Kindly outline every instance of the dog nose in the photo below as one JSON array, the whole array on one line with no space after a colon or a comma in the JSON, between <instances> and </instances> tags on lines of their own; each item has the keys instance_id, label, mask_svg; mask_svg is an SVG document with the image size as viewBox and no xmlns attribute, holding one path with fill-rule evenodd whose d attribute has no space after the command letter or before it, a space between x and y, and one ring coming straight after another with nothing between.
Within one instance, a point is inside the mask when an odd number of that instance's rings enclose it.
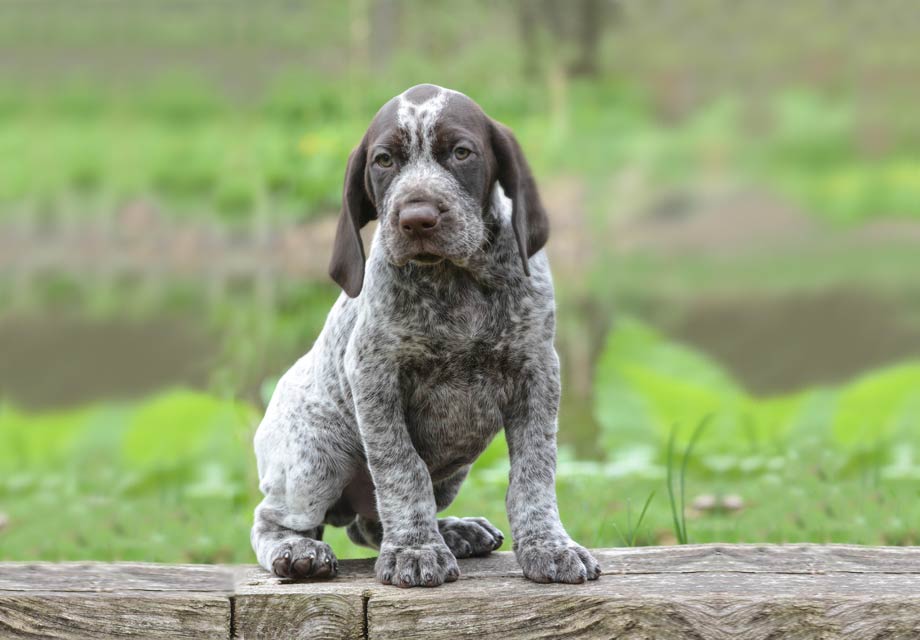
<instances>
[{"instance_id":1,"label":"dog nose","mask_svg":"<svg viewBox=\"0 0 920 640\"><path fill-rule=\"evenodd\" d=\"M421 238L432 234L439 223L438 209L434 205L425 203L410 203L403 208L399 214L399 224L402 232L407 236Z\"/></svg>"}]
</instances>

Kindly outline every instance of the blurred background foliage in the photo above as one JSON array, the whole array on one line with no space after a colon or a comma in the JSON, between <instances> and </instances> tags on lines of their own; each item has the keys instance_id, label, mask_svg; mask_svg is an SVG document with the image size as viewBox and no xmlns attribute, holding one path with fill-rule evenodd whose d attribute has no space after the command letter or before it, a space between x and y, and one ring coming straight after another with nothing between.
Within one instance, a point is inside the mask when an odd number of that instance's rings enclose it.
<instances>
[{"instance_id":1,"label":"blurred background foliage","mask_svg":"<svg viewBox=\"0 0 920 640\"><path fill-rule=\"evenodd\" d=\"M432 82L465 92L516 132L536 172L554 227L549 249L558 288L558 345L564 369L559 483L561 511L571 534L589 545L660 544L677 538L665 489L670 435L682 451L696 427L710 417L687 464L687 528L691 541L821 541L920 544L920 116L920 10L903 1L548 0L240 2L76 0L7 0L0 4L0 438L0 559L81 558L212 562L251 561L247 531L258 494L250 439L276 377L310 346L337 294L325 271L347 155L381 104L415 83ZM480 460L450 513L485 515L502 527L508 461L500 437ZM334 531L327 533L340 557L366 554Z\"/></svg>"}]
</instances>

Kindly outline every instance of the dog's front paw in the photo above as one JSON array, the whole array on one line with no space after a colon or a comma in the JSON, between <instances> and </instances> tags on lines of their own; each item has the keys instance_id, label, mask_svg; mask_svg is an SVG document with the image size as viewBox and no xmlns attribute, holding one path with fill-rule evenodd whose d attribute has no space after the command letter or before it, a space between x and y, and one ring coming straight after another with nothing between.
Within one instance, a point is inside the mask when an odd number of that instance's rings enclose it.
<instances>
[{"instance_id":1,"label":"dog's front paw","mask_svg":"<svg viewBox=\"0 0 920 640\"><path fill-rule=\"evenodd\" d=\"M277 577L293 579L318 578L331 578L336 575L338 566L337 560L329 545L323 542L304 537L299 537L280 542L273 552L271 563L273 572Z\"/></svg>"},{"instance_id":2,"label":"dog's front paw","mask_svg":"<svg viewBox=\"0 0 920 640\"><path fill-rule=\"evenodd\" d=\"M536 582L545 583L556 582L577 584L590 580L595 580L600 576L601 570L599 563L587 550L570 539L564 537L544 539L527 539L514 545L517 558L525 577Z\"/></svg>"},{"instance_id":3,"label":"dog's front paw","mask_svg":"<svg viewBox=\"0 0 920 640\"><path fill-rule=\"evenodd\" d=\"M384 540L375 567L376 576L381 583L403 587L424 586L429 587L438 586L445 582L454 582L460 574L456 560L447 546L441 541L418 545L404 546L391 544Z\"/></svg>"}]
</instances>

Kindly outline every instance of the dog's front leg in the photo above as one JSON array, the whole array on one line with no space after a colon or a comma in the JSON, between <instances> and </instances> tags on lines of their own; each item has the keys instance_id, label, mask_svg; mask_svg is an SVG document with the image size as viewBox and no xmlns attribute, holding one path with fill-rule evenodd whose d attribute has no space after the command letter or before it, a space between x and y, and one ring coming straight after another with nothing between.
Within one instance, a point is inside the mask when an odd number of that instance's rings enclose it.
<instances>
[{"instance_id":1,"label":"dog's front leg","mask_svg":"<svg viewBox=\"0 0 920 640\"><path fill-rule=\"evenodd\" d=\"M358 366L349 377L353 388L358 421L372 478L375 486L377 507L383 526L383 537L375 569L378 581L402 587L421 586L435 586L456 580L459 575L459 567L438 529L436 504L430 475L426 465L414 448L406 426L399 389L396 365L380 362L378 358L359 358L364 361L378 360L373 366Z\"/></svg>"},{"instance_id":2,"label":"dog's front leg","mask_svg":"<svg viewBox=\"0 0 920 640\"><path fill-rule=\"evenodd\" d=\"M552 348L550 353L538 360L542 365L526 373L505 424L511 465L506 504L514 542L513 547L525 577L537 582L579 583L600 577L600 566L593 556L569 537L560 521L555 490L557 416L560 394L558 359Z\"/></svg>"}]
</instances>

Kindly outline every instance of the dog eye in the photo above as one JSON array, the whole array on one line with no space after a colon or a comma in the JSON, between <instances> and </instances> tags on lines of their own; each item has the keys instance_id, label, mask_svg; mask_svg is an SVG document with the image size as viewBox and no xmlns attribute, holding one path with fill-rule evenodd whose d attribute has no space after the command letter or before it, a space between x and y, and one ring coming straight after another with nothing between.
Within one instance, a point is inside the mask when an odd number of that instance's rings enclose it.
<instances>
[{"instance_id":1,"label":"dog eye","mask_svg":"<svg viewBox=\"0 0 920 640\"><path fill-rule=\"evenodd\" d=\"M470 149L463 147L456 147L453 152L455 158L461 161L467 159L472 153Z\"/></svg>"},{"instance_id":2,"label":"dog eye","mask_svg":"<svg viewBox=\"0 0 920 640\"><path fill-rule=\"evenodd\" d=\"M374 162L379 166L383 168L389 168L393 166L393 159L391 155L387 153L381 153L375 157Z\"/></svg>"}]
</instances>

